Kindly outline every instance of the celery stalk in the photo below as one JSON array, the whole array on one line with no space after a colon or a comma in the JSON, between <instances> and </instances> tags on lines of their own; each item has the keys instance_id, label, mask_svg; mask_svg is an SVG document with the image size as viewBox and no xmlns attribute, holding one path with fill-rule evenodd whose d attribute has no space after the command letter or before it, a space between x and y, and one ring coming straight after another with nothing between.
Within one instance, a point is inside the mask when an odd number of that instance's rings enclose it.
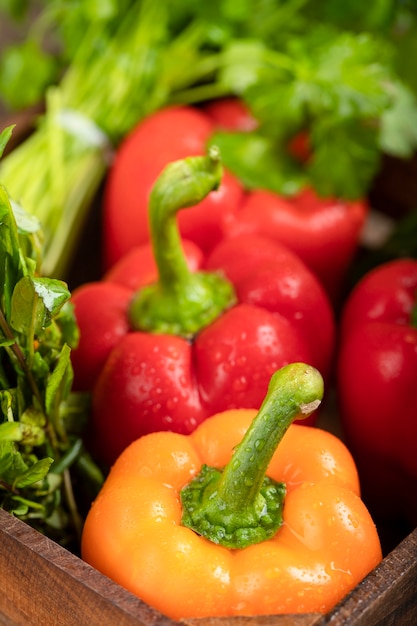
<instances>
[{"instance_id":1,"label":"celery stalk","mask_svg":"<svg viewBox=\"0 0 417 626\"><path fill-rule=\"evenodd\" d=\"M199 64L199 48L205 33L197 28L190 29L171 43L169 37L169 13L164 2L144 0L130 9L111 43L102 50L91 49L92 35L87 32L83 42L60 84L49 89L46 95L46 112L41 116L35 132L3 160L0 166L0 179L13 200L40 220L45 237L42 275L65 278L90 204L106 172L113 151L122 137L143 117L166 103L172 90L191 84L199 73L208 71L204 64ZM188 75L181 61L184 54L188 55Z\"/></svg>"}]
</instances>

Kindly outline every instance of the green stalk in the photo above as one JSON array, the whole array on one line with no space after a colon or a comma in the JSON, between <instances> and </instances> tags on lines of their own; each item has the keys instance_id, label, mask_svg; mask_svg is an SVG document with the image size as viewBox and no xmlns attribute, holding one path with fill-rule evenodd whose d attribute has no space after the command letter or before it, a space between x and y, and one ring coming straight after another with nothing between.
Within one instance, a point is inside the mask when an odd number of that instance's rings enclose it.
<instances>
[{"instance_id":1,"label":"green stalk","mask_svg":"<svg viewBox=\"0 0 417 626\"><path fill-rule=\"evenodd\" d=\"M133 328L150 332L174 334L190 338L210 323L235 302L235 294L232 284L217 273L205 272L190 272L183 251L176 217L179 210L195 205L206 197L208 193L219 186L222 174L220 156L216 147L212 147L206 157L191 157L171 163L162 172L151 191L149 207L150 227L153 249L159 276L158 281L139 290L132 300L129 311L130 322Z\"/></svg>"},{"instance_id":2,"label":"green stalk","mask_svg":"<svg viewBox=\"0 0 417 626\"><path fill-rule=\"evenodd\" d=\"M206 34L201 27L187 29L176 42L170 32L170 11L167 3L144 0L132 5L114 36L104 47L91 44L101 40L97 35L97 25L92 23L60 84L49 89L46 96L46 112L39 119L37 128L31 136L2 160L0 167L0 178L12 199L39 219L45 237L41 275L65 279L93 198L96 194L108 168L114 149L129 130L145 116L168 103L171 95L178 86L182 88L198 79L198 73L208 71L200 62L208 53L200 51ZM182 56L187 51L187 64L183 65Z\"/></svg>"},{"instance_id":3,"label":"green stalk","mask_svg":"<svg viewBox=\"0 0 417 626\"><path fill-rule=\"evenodd\" d=\"M323 395L323 379L315 368L302 363L293 363L282 368L273 375L264 401L242 441L235 449L231 459L223 471L206 466L181 492L183 511L182 524L215 543L231 548L242 548L271 538L277 531L282 523L282 512L286 486L265 476L273 455L289 426L296 419L306 417L318 408Z\"/></svg>"}]
</instances>

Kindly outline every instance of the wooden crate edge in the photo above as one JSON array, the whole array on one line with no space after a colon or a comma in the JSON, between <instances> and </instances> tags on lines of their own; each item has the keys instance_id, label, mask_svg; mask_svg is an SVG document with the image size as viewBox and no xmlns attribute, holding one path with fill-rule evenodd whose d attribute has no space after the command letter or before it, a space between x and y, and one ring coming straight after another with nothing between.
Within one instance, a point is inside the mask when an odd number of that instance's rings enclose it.
<instances>
[{"instance_id":1,"label":"wooden crate edge","mask_svg":"<svg viewBox=\"0 0 417 626\"><path fill-rule=\"evenodd\" d=\"M0 617L9 619L9 624L41 624L45 626L59 623L63 626L73 624L94 626L105 623L116 623L120 626L139 624L146 626L169 626L177 623L167 618L106 577L73 554L6 512L0 509L0 578L2 582L2 593L0 597ZM186 620L188 625L219 626L231 623L235 626L287 626L313 626L348 624L356 626L378 624L381 620L400 615L417 615L417 528L407 537L328 615L264 616L257 618L211 618L203 620Z\"/></svg>"}]
</instances>

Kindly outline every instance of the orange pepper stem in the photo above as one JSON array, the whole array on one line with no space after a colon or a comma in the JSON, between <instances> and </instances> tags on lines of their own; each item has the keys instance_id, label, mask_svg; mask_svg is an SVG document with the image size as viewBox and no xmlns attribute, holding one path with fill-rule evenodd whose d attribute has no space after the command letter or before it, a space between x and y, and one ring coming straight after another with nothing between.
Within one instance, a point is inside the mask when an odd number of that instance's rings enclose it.
<instances>
[{"instance_id":1,"label":"orange pepper stem","mask_svg":"<svg viewBox=\"0 0 417 626\"><path fill-rule=\"evenodd\" d=\"M190 337L209 324L236 301L234 289L231 283L222 276L209 272L190 272L181 245L181 239L177 222L177 214L179 210L193 206L204 199L210 192L218 188L221 181L222 169L218 148L212 146L207 156L191 157L170 163L158 178L151 192L149 209L150 227L152 244L159 275L159 281L142 289L133 298L129 312L130 321L133 329Z\"/></svg>"},{"instance_id":2,"label":"orange pepper stem","mask_svg":"<svg viewBox=\"0 0 417 626\"><path fill-rule=\"evenodd\" d=\"M215 543L231 548L242 548L272 538L282 523L282 512L286 486L266 477L267 468L279 443L292 422L297 418L306 417L319 407L323 394L323 380L317 369L302 363L293 363L282 368L273 375L264 401L242 441L235 449L231 459L224 470L203 466L201 472L180 492L183 510L182 524Z\"/></svg>"}]
</instances>

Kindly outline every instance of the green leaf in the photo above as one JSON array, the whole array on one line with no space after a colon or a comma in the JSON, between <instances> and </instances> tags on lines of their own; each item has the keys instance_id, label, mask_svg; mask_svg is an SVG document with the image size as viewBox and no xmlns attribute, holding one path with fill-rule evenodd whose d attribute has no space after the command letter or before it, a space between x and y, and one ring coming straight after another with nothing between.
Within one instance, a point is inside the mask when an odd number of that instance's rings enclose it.
<instances>
[{"instance_id":1,"label":"green leaf","mask_svg":"<svg viewBox=\"0 0 417 626\"><path fill-rule=\"evenodd\" d=\"M388 54L381 43L370 35L364 34L355 35L350 33L343 33L331 41L324 42L312 56L310 60L310 69L315 82L321 89L320 97L322 102L317 104L321 111L331 111L340 118L350 119L359 118L363 119L377 117L389 106L389 98L383 83L390 77L390 70L383 64L384 56Z\"/></svg>"},{"instance_id":2,"label":"green leaf","mask_svg":"<svg viewBox=\"0 0 417 626\"><path fill-rule=\"evenodd\" d=\"M10 512L16 516L22 517L28 513L29 509L34 509L40 511L44 511L44 505L41 503L17 495L13 495L12 500L17 506L10 509Z\"/></svg>"},{"instance_id":3,"label":"green leaf","mask_svg":"<svg viewBox=\"0 0 417 626\"><path fill-rule=\"evenodd\" d=\"M63 457L54 465L53 472L55 474L59 474L63 472L71 466L77 459L80 455L83 449L84 444L82 439L78 437L71 445L68 449Z\"/></svg>"},{"instance_id":4,"label":"green leaf","mask_svg":"<svg viewBox=\"0 0 417 626\"><path fill-rule=\"evenodd\" d=\"M45 405L47 414L52 415L56 412L59 405L68 392L72 382L72 369L70 357L71 349L67 344L64 344L55 367L47 383L45 397Z\"/></svg>"},{"instance_id":5,"label":"green leaf","mask_svg":"<svg viewBox=\"0 0 417 626\"><path fill-rule=\"evenodd\" d=\"M389 90L393 97L393 106L383 113L381 120L380 149L386 153L401 158L407 159L413 156L417 148L417 97L405 85L397 84L391 84Z\"/></svg>"},{"instance_id":6,"label":"green leaf","mask_svg":"<svg viewBox=\"0 0 417 626\"><path fill-rule=\"evenodd\" d=\"M73 349L77 348L80 336L80 331L76 321L73 303L69 300L67 300L59 311L55 318L56 325L58 326L61 334L62 343L66 343Z\"/></svg>"},{"instance_id":7,"label":"green leaf","mask_svg":"<svg viewBox=\"0 0 417 626\"><path fill-rule=\"evenodd\" d=\"M40 388L43 390L46 384L50 371L50 360L55 358L55 350L46 349L45 354L41 354L40 350L35 351L31 358L31 370ZM27 384L27 381L24 381L23 384Z\"/></svg>"},{"instance_id":8,"label":"green leaf","mask_svg":"<svg viewBox=\"0 0 417 626\"><path fill-rule=\"evenodd\" d=\"M17 476L23 473L27 470L28 466L23 457L22 453L17 448L15 442L5 441L0 441L0 475L3 480L11 486Z\"/></svg>"},{"instance_id":9,"label":"green leaf","mask_svg":"<svg viewBox=\"0 0 417 626\"><path fill-rule=\"evenodd\" d=\"M11 339L3 338L5 339L0 338L0 347L9 347L15 344L15 338Z\"/></svg>"},{"instance_id":10,"label":"green leaf","mask_svg":"<svg viewBox=\"0 0 417 626\"><path fill-rule=\"evenodd\" d=\"M0 477L5 481L13 465L13 459L16 452L15 447L13 442L9 441L0 441Z\"/></svg>"},{"instance_id":11,"label":"green leaf","mask_svg":"<svg viewBox=\"0 0 417 626\"><path fill-rule=\"evenodd\" d=\"M0 441L4 442L5 441L21 441L23 438L22 425L18 422L11 421L13 422L5 422L2 424L0 424Z\"/></svg>"},{"instance_id":12,"label":"green leaf","mask_svg":"<svg viewBox=\"0 0 417 626\"><path fill-rule=\"evenodd\" d=\"M25 276L16 284L12 297L12 306L10 322L13 329L22 333L32 333L36 334L48 326L53 316L56 315L65 302L69 299L70 294L65 283L59 280L39 277Z\"/></svg>"},{"instance_id":13,"label":"green leaf","mask_svg":"<svg viewBox=\"0 0 417 626\"><path fill-rule=\"evenodd\" d=\"M286 152L282 152L274 142L260 133L220 133L213 134L210 143L218 146L222 155L222 161L226 167L236 175L247 188L262 188L286 195L294 195L306 181L303 173L289 157Z\"/></svg>"},{"instance_id":14,"label":"green leaf","mask_svg":"<svg viewBox=\"0 0 417 626\"><path fill-rule=\"evenodd\" d=\"M14 400L16 395L14 390L10 390L5 388L0 391L0 406L4 417L4 421L13 421L13 410Z\"/></svg>"},{"instance_id":15,"label":"green leaf","mask_svg":"<svg viewBox=\"0 0 417 626\"><path fill-rule=\"evenodd\" d=\"M47 310L50 317L57 315L63 305L70 297L70 293L67 286L63 281L56 279L40 277L33 278L34 289L38 296L42 301L46 310Z\"/></svg>"},{"instance_id":16,"label":"green leaf","mask_svg":"<svg viewBox=\"0 0 417 626\"><path fill-rule=\"evenodd\" d=\"M19 498L18 496L13 496L11 500L12 504L8 508L9 513L18 517L23 517L28 513L31 502L26 501L26 499Z\"/></svg>"},{"instance_id":17,"label":"green leaf","mask_svg":"<svg viewBox=\"0 0 417 626\"><path fill-rule=\"evenodd\" d=\"M56 73L56 59L44 51L34 39L28 37L24 42L9 47L2 53L0 69L0 88L4 102L11 108L19 108L31 106L41 101L46 88Z\"/></svg>"},{"instance_id":18,"label":"green leaf","mask_svg":"<svg viewBox=\"0 0 417 626\"><path fill-rule=\"evenodd\" d=\"M268 61L268 50L261 40L240 40L233 41L226 48L223 54L222 62L222 66L219 77L220 83L227 86L231 91L237 94L244 94L248 88L268 79L268 83L276 74L276 67L272 66Z\"/></svg>"},{"instance_id":19,"label":"green leaf","mask_svg":"<svg viewBox=\"0 0 417 626\"><path fill-rule=\"evenodd\" d=\"M7 320L10 320L11 308L11 298L15 285L26 272L26 266L25 261L20 252L20 248L17 227L8 195L4 187L0 186L0 239L1 243L0 248L0 305Z\"/></svg>"},{"instance_id":20,"label":"green leaf","mask_svg":"<svg viewBox=\"0 0 417 626\"><path fill-rule=\"evenodd\" d=\"M18 422L12 421L14 422L5 422L0 425L0 441L7 441L20 442L26 445L35 446L41 445L45 440L45 434L42 428L34 424Z\"/></svg>"},{"instance_id":21,"label":"green leaf","mask_svg":"<svg viewBox=\"0 0 417 626\"><path fill-rule=\"evenodd\" d=\"M342 123L338 120L324 119L314 125L311 135L311 142L313 147L312 156L308 161L306 170L314 186L320 195L330 197L334 196L349 199L357 199L363 196L364 190L368 188L372 179L378 168L381 156L378 146L378 139L377 130L370 125L360 125L354 121L349 121Z\"/></svg>"},{"instance_id":22,"label":"green leaf","mask_svg":"<svg viewBox=\"0 0 417 626\"><path fill-rule=\"evenodd\" d=\"M25 425L33 426L39 428L45 428L46 424L46 420L45 413L37 407L31 405L22 412L20 416L20 421Z\"/></svg>"},{"instance_id":23,"label":"green leaf","mask_svg":"<svg viewBox=\"0 0 417 626\"><path fill-rule=\"evenodd\" d=\"M27 213L18 203L11 201L11 205L18 229L19 233L24 234L29 234L40 233L41 229L40 223L37 217L34 215Z\"/></svg>"},{"instance_id":24,"label":"green leaf","mask_svg":"<svg viewBox=\"0 0 417 626\"><path fill-rule=\"evenodd\" d=\"M52 458L46 458L36 462L24 472L17 476L14 481L14 486L20 489L34 484L44 479L48 472L53 462L54 462Z\"/></svg>"},{"instance_id":25,"label":"green leaf","mask_svg":"<svg viewBox=\"0 0 417 626\"><path fill-rule=\"evenodd\" d=\"M18 281L13 291L11 302L11 307L10 324L13 329L19 332L33 337L35 328L43 328L46 321L46 315L42 303L38 305L38 298L34 286L32 277L26 276Z\"/></svg>"},{"instance_id":26,"label":"green leaf","mask_svg":"<svg viewBox=\"0 0 417 626\"><path fill-rule=\"evenodd\" d=\"M12 134L13 129L16 125L11 125L7 127L0 133L0 157L1 157L8 142Z\"/></svg>"},{"instance_id":27,"label":"green leaf","mask_svg":"<svg viewBox=\"0 0 417 626\"><path fill-rule=\"evenodd\" d=\"M290 79L279 82L255 85L245 93L245 98L254 115L258 119L263 133L271 138L279 139L283 142L309 123L315 107L320 95L318 86L310 81L300 79L296 80Z\"/></svg>"}]
</instances>

